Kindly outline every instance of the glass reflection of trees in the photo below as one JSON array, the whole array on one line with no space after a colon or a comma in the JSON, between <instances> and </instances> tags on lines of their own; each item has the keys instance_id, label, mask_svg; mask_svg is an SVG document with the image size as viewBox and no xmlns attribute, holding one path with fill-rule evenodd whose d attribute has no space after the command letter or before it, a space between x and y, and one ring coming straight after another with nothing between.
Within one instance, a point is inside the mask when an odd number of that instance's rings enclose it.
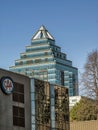
<instances>
[{"instance_id":1,"label":"glass reflection of trees","mask_svg":"<svg viewBox=\"0 0 98 130\"><path fill-rule=\"evenodd\" d=\"M35 80L35 114L36 122L35 120L36 124L36 130L50 130L51 128L51 115L50 111L51 113L50 98L50 86L48 82L46 82L39 80ZM54 99L55 99L54 105L55 111L54 110L55 114L55 129L58 130L69 130L69 110L68 93L68 89L67 89L64 87L54 85L54 91L55 95Z\"/></svg>"},{"instance_id":2,"label":"glass reflection of trees","mask_svg":"<svg viewBox=\"0 0 98 130\"><path fill-rule=\"evenodd\" d=\"M36 129L38 130L42 130L40 129L45 130L51 129L50 128L50 95L49 91L50 93L49 83L47 82L42 81L38 80L35 80L35 105L36 111L35 109L36 113Z\"/></svg>"},{"instance_id":3,"label":"glass reflection of trees","mask_svg":"<svg viewBox=\"0 0 98 130\"><path fill-rule=\"evenodd\" d=\"M55 119L56 129L62 130L66 130L65 129L67 130L67 126L67 122L69 122L69 109L68 94L68 89L67 89L63 87L61 87L55 86Z\"/></svg>"}]
</instances>

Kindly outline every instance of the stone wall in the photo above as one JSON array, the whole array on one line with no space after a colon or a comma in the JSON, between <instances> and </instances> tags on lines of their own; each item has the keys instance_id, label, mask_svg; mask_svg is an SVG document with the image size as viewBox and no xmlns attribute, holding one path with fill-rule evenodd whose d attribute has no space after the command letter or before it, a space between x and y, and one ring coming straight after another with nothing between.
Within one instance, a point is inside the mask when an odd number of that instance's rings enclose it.
<instances>
[{"instance_id":1,"label":"stone wall","mask_svg":"<svg viewBox=\"0 0 98 130\"><path fill-rule=\"evenodd\" d=\"M83 121L71 122L70 125L70 130L97 130L98 128L98 121L96 120L92 120L94 121Z\"/></svg>"}]
</instances>

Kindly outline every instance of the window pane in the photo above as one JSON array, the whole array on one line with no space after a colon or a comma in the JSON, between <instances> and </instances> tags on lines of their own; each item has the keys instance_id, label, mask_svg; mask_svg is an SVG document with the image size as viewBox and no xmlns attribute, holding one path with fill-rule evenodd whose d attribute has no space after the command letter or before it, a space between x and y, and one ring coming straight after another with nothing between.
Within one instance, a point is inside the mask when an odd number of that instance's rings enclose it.
<instances>
[{"instance_id":1,"label":"window pane","mask_svg":"<svg viewBox=\"0 0 98 130\"><path fill-rule=\"evenodd\" d=\"M25 114L24 110L25 112L24 108L13 106L13 125L18 126L26 127L25 126Z\"/></svg>"}]
</instances>

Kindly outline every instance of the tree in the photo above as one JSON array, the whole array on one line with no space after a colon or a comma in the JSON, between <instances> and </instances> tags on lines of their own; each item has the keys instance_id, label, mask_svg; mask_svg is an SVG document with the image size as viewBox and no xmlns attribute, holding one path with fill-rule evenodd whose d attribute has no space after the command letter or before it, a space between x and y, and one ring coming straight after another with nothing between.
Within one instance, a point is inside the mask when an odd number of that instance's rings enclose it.
<instances>
[{"instance_id":1,"label":"tree","mask_svg":"<svg viewBox=\"0 0 98 130\"><path fill-rule=\"evenodd\" d=\"M96 120L95 107L94 101L90 99L82 98L84 99L81 99L79 103L75 103L77 104L71 109L70 114L70 120L73 121L75 120L78 121L92 120Z\"/></svg>"},{"instance_id":2,"label":"tree","mask_svg":"<svg viewBox=\"0 0 98 130\"><path fill-rule=\"evenodd\" d=\"M84 67L84 72L82 76L82 81L84 88L85 86L85 91L87 92L88 96L89 96L94 98L96 102L95 101L96 105L96 110L97 118L98 120L98 50L97 49L93 51L88 54L86 63Z\"/></svg>"}]
</instances>

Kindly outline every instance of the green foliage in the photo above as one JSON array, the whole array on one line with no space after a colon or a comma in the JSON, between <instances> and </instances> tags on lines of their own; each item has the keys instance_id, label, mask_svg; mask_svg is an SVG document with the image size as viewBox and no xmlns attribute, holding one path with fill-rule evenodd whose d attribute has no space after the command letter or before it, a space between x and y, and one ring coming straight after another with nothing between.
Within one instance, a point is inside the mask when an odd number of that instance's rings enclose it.
<instances>
[{"instance_id":1,"label":"green foliage","mask_svg":"<svg viewBox=\"0 0 98 130\"><path fill-rule=\"evenodd\" d=\"M70 114L70 120L73 121L74 120L79 121L92 120L96 120L97 116L96 118L95 102L89 99L81 99L79 103L78 103L71 109Z\"/></svg>"}]
</instances>

